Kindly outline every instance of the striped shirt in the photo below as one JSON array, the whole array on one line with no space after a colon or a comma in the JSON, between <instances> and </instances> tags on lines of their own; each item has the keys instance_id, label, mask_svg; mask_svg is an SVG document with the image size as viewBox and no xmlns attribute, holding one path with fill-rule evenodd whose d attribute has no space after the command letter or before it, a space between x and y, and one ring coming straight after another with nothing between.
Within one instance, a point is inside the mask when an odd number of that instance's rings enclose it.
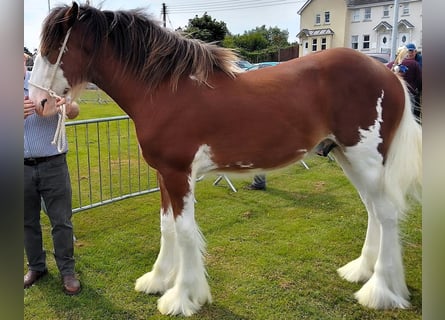
<instances>
[{"instance_id":1,"label":"striped shirt","mask_svg":"<svg viewBox=\"0 0 445 320\"><path fill-rule=\"evenodd\" d=\"M54 137L56 131L58 120L58 114L47 117L41 117L35 113L28 116L24 121L24 158L32 158L45 157L55 155L62 153L66 153L68 149L66 144L64 149L61 153L57 149L57 145L50 144ZM31 73L27 70L24 80L24 96L29 96L28 82Z\"/></svg>"}]
</instances>

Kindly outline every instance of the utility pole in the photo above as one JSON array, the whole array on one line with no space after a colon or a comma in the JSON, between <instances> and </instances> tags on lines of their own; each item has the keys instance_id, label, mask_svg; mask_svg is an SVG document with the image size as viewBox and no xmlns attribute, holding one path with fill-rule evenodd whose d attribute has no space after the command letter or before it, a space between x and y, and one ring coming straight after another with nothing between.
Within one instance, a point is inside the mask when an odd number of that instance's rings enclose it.
<instances>
[{"instance_id":1,"label":"utility pole","mask_svg":"<svg viewBox=\"0 0 445 320\"><path fill-rule=\"evenodd\" d=\"M392 35L391 52L390 57L390 61L394 61L397 50L398 36L398 27L399 7L399 0L394 0L394 8L393 12L394 16L393 21Z\"/></svg>"},{"instance_id":2,"label":"utility pole","mask_svg":"<svg viewBox=\"0 0 445 320\"><path fill-rule=\"evenodd\" d=\"M166 4L164 3L162 3L162 10L163 24L164 29L166 26Z\"/></svg>"}]
</instances>

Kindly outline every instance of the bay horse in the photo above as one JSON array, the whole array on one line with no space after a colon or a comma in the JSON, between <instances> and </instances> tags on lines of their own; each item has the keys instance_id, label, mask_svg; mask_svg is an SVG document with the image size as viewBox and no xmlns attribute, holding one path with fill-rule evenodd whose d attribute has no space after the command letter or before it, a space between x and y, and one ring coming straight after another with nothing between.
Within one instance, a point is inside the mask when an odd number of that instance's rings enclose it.
<instances>
[{"instance_id":1,"label":"bay horse","mask_svg":"<svg viewBox=\"0 0 445 320\"><path fill-rule=\"evenodd\" d=\"M106 92L133 120L143 155L147 163L157 170L161 194L160 224L161 234L160 251L151 271L136 279L135 290L151 294L161 293L157 307L162 314L190 316L212 300L204 264L205 242L195 220L194 193L196 178L207 172L261 172L285 166L301 159L322 142L335 145L331 152L358 192L368 213L368 224L365 241L360 256L337 270L341 277L352 282L365 282L355 296L359 303L367 307L380 309L409 307L409 293L405 280L397 223L407 210L407 197L414 195L420 197L422 178L422 158L421 129L411 112L411 102L405 83L384 65L352 49L334 48L285 62L273 67L241 73L233 64L237 57L234 51L188 38L164 28L140 9L124 11L110 11L74 3L53 8L43 23L40 48L31 77L30 98L39 106L38 113L44 115L44 102L59 96L77 97L87 82L93 82Z\"/></svg>"}]
</instances>

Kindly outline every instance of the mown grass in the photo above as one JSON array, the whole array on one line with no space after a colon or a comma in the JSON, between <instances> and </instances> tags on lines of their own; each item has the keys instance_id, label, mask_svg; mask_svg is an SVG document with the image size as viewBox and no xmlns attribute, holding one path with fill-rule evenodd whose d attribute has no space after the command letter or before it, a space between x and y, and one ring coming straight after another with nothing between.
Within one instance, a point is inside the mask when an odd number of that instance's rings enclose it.
<instances>
[{"instance_id":1,"label":"mown grass","mask_svg":"<svg viewBox=\"0 0 445 320\"><path fill-rule=\"evenodd\" d=\"M412 308L405 310L376 311L365 308L356 303L352 294L362 286L346 282L337 275L336 269L358 256L363 243L367 221L366 212L356 192L335 163L321 157L311 157L306 161L311 170L306 170L298 163L267 175L268 191L247 191L242 188L251 181L251 176L230 178L239 191L235 194L222 180L218 186L212 186L216 175L209 175L196 185L196 219L207 240L207 269L214 302L205 306L191 319L421 319L421 207L415 203L401 228L407 282L411 293ZM77 239L75 252L76 269L83 286L82 294L70 297L63 294L57 269L52 258L48 257L49 275L24 293L25 319L132 319L169 319L157 312L156 303L158 297L134 291L134 280L150 270L159 252L159 192L122 201L76 214L73 219ZM43 215L45 246L49 253L52 249L48 219Z\"/></svg>"}]
</instances>

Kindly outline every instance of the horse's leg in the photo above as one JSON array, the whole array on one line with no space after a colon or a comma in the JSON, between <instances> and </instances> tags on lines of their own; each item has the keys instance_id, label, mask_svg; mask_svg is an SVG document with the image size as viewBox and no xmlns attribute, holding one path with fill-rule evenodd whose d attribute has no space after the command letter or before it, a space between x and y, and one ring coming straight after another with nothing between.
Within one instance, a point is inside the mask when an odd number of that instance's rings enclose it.
<instances>
[{"instance_id":1,"label":"horse's leg","mask_svg":"<svg viewBox=\"0 0 445 320\"><path fill-rule=\"evenodd\" d=\"M372 275L379 250L380 238L380 226L372 207L372 203L363 196L361 194L360 196L367 210L368 216L368 222L365 240L361 251L361 255L356 259L350 262L337 270L340 276L351 282L363 282L368 280Z\"/></svg>"},{"instance_id":2,"label":"horse's leg","mask_svg":"<svg viewBox=\"0 0 445 320\"><path fill-rule=\"evenodd\" d=\"M368 307L379 309L396 308L404 308L409 306L408 298L409 293L405 283L401 249L398 236L398 225L399 209L394 206L395 201L382 189L382 177L384 170L378 155L370 153L366 154L362 148L350 148L345 156L339 149L335 153L336 157L348 177L358 190L368 211L368 227L366 239L360 257L339 269L339 273L348 280L356 281L369 279L365 284L355 295L359 303Z\"/></svg>"},{"instance_id":3,"label":"horse's leg","mask_svg":"<svg viewBox=\"0 0 445 320\"><path fill-rule=\"evenodd\" d=\"M211 298L210 289L207 281L203 255L205 251L205 242L201 233L195 221L194 214L194 187L196 175L192 174L188 177L177 174L164 175L165 182L169 193L175 215L175 224L178 254L178 267L176 277L174 284L158 301L158 309L163 314L176 315L181 314L186 316L190 316L199 310L201 306L207 302L211 302ZM176 186L185 183L189 186L188 190L185 194Z\"/></svg>"},{"instance_id":4,"label":"horse's leg","mask_svg":"<svg viewBox=\"0 0 445 320\"><path fill-rule=\"evenodd\" d=\"M137 279L135 287L135 290L151 294L156 293L163 293L173 285L176 276L177 268L177 263L176 234L173 213L170 198L166 189L162 178L158 172L158 179L160 188L161 196L160 226L161 232L160 251L156 261L151 272L149 272Z\"/></svg>"},{"instance_id":5,"label":"horse's leg","mask_svg":"<svg viewBox=\"0 0 445 320\"><path fill-rule=\"evenodd\" d=\"M392 200L383 192L375 194L373 201L373 206L380 225L381 232L379 253L374 268L374 272L371 277L355 295L356 299L363 305L369 307L378 309L401 308L406 308L410 306L409 300L409 292L405 281L402 257L398 231L398 219L399 213Z\"/></svg>"},{"instance_id":6,"label":"horse's leg","mask_svg":"<svg viewBox=\"0 0 445 320\"><path fill-rule=\"evenodd\" d=\"M339 150L335 150L334 152L337 162L340 164L346 175L356 187L359 193L361 199L367 209L368 217L368 223L365 241L361 251L361 255L356 259L350 262L337 270L340 276L351 282L358 282L367 281L372 275L374 271L374 267L379 250L380 242L380 227L371 202L363 191L362 183L358 177L350 163L345 157L343 153Z\"/></svg>"}]
</instances>

